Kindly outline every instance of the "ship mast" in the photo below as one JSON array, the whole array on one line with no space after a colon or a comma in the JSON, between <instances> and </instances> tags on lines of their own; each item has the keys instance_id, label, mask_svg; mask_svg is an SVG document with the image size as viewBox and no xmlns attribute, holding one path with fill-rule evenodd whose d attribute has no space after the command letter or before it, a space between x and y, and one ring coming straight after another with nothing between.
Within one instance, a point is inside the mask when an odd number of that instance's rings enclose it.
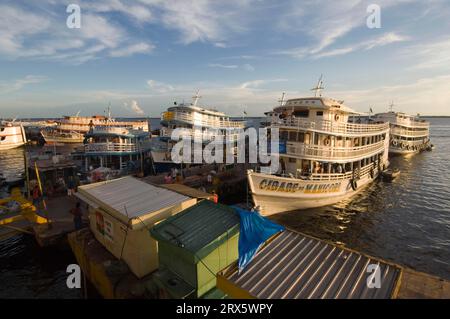
<instances>
[{"instance_id":1,"label":"ship mast","mask_svg":"<svg viewBox=\"0 0 450 319\"><path fill-rule=\"evenodd\" d=\"M314 97L317 97L318 94L320 98L321 96L321 95L320 91L324 89L323 84L323 76L322 73L315 87L311 89L311 91L315 91Z\"/></svg>"},{"instance_id":2,"label":"ship mast","mask_svg":"<svg viewBox=\"0 0 450 319\"><path fill-rule=\"evenodd\" d=\"M392 100L389 106L389 111L392 112L393 112L394 103Z\"/></svg>"},{"instance_id":3,"label":"ship mast","mask_svg":"<svg viewBox=\"0 0 450 319\"><path fill-rule=\"evenodd\" d=\"M193 99L193 104L191 105L196 106L197 106L197 104L198 100L202 97L199 95L199 90L197 90L196 94L192 97Z\"/></svg>"},{"instance_id":4,"label":"ship mast","mask_svg":"<svg viewBox=\"0 0 450 319\"><path fill-rule=\"evenodd\" d=\"M282 106L284 102L285 92L283 92L281 97L279 101L277 101L281 104L279 105Z\"/></svg>"}]
</instances>

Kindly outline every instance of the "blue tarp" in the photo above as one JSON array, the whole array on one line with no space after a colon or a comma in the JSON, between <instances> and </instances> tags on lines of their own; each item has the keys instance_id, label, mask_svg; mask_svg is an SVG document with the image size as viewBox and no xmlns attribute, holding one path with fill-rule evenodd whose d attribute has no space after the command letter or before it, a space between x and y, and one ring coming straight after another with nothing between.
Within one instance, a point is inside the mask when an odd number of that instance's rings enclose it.
<instances>
[{"instance_id":1,"label":"blue tarp","mask_svg":"<svg viewBox=\"0 0 450 319\"><path fill-rule=\"evenodd\" d=\"M235 206L232 207L239 213L240 219L240 230L238 247L239 255L238 267L240 272L248 265L260 246L268 239L275 234L284 230L283 226L277 224L262 216L256 211L248 211Z\"/></svg>"}]
</instances>

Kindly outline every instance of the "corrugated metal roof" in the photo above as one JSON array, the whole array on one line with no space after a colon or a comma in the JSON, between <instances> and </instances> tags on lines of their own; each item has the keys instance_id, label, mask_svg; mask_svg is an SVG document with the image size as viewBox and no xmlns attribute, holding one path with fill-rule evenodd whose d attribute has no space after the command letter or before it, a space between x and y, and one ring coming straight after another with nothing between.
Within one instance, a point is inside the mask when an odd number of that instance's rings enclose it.
<instances>
[{"instance_id":1,"label":"corrugated metal roof","mask_svg":"<svg viewBox=\"0 0 450 319\"><path fill-rule=\"evenodd\" d=\"M108 206L118 213L128 218L135 218L168 207L178 204L190 199L189 197L180 194L169 190L151 185L132 177L119 178L119 179L87 185L79 187L79 192L90 200L100 204L99 206Z\"/></svg>"},{"instance_id":2,"label":"corrugated metal roof","mask_svg":"<svg viewBox=\"0 0 450 319\"><path fill-rule=\"evenodd\" d=\"M240 220L238 215L233 208L223 205L214 203L208 200L204 200L176 215L172 216L154 227L151 231L152 235L159 240L164 240L178 246L181 246L189 251L196 253L226 233L230 236L238 232Z\"/></svg>"},{"instance_id":3,"label":"corrugated metal roof","mask_svg":"<svg viewBox=\"0 0 450 319\"><path fill-rule=\"evenodd\" d=\"M376 259L371 258L359 253L290 231L284 231L260 250L244 271L239 275L236 267L222 275L236 287L247 292L252 296L263 299L272 298L276 299L333 298L391 298L402 268ZM380 268L381 288L368 288L367 281L370 274L367 270L368 264L377 264Z\"/></svg>"}]
</instances>

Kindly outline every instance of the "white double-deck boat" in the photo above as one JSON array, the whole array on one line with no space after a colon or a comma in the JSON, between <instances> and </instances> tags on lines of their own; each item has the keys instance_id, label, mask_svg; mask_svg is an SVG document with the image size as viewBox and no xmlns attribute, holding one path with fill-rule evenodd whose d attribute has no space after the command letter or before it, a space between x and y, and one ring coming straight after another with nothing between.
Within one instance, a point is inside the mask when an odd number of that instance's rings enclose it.
<instances>
[{"instance_id":1,"label":"white double-deck boat","mask_svg":"<svg viewBox=\"0 0 450 319\"><path fill-rule=\"evenodd\" d=\"M107 168L118 171L126 170L131 171L143 164L144 158L149 155L150 145L150 136L148 131L132 129L126 127L104 126L97 126L85 134L84 145L78 152L74 153L75 158L82 160L86 172L100 167Z\"/></svg>"},{"instance_id":2,"label":"white double-deck boat","mask_svg":"<svg viewBox=\"0 0 450 319\"><path fill-rule=\"evenodd\" d=\"M23 127L20 123L16 123L13 121L2 121L0 124L0 150L4 150L19 147L25 144L27 140L25 131Z\"/></svg>"},{"instance_id":3,"label":"white double-deck boat","mask_svg":"<svg viewBox=\"0 0 450 319\"><path fill-rule=\"evenodd\" d=\"M414 154L432 147L429 136L429 122L426 121L419 118L419 116L409 115L399 112L392 112L392 103L390 112L375 114L374 119L381 121L390 123L390 145L389 152L393 154Z\"/></svg>"},{"instance_id":4,"label":"white double-deck boat","mask_svg":"<svg viewBox=\"0 0 450 319\"><path fill-rule=\"evenodd\" d=\"M316 95L321 88L321 82L318 83L315 97L290 99L273 110L278 116L274 119L273 113L268 114L272 117L271 127L279 128L280 136L280 160L279 171L268 174L248 170L248 179L255 206L259 206L262 214L269 215L281 212L318 207L333 204L350 197L370 183L388 166L389 124L357 121L352 122L349 120L359 114L343 104L344 102Z\"/></svg>"},{"instance_id":5,"label":"white double-deck boat","mask_svg":"<svg viewBox=\"0 0 450 319\"><path fill-rule=\"evenodd\" d=\"M170 107L161 116L161 123L160 136L152 140L152 157L155 167L158 172L166 171L172 167L176 166L171 157L171 152L173 147L178 141L172 140L172 134L175 129L183 129L182 136L190 136L192 140L196 139L205 144L213 140L217 134L237 135L245 126L245 121L233 121L225 114L221 112L196 105L200 97L197 93L193 98L193 102L189 104L184 103ZM193 151L192 156L195 156ZM236 142L237 136L234 140Z\"/></svg>"},{"instance_id":6,"label":"white double-deck boat","mask_svg":"<svg viewBox=\"0 0 450 319\"><path fill-rule=\"evenodd\" d=\"M84 139L84 135L91 129L94 127L122 127L149 132L148 121L117 121L109 116L101 116L97 115L90 117L84 117L76 115L77 116L65 116L60 120L56 121L57 123L55 127L47 128L42 130L41 133L46 143L82 143Z\"/></svg>"}]
</instances>

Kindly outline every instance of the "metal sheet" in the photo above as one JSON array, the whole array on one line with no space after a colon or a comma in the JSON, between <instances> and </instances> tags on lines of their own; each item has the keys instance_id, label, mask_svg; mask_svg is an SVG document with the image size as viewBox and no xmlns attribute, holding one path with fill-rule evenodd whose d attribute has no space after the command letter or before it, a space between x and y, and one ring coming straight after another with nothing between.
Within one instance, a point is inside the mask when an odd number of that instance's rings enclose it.
<instances>
[{"instance_id":1,"label":"metal sheet","mask_svg":"<svg viewBox=\"0 0 450 319\"><path fill-rule=\"evenodd\" d=\"M246 291L252 296L263 299L270 298L280 299L327 298L339 299L344 298L391 298L401 272L400 267L364 255L359 253L290 231L284 231L260 250L250 264L240 275L235 267L223 275L232 285ZM369 288L367 281L372 272L368 272L368 267L371 263L379 266L380 282L380 288Z\"/></svg>"},{"instance_id":2,"label":"metal sheet","mask_svg":"<svg viewBox=\"0 0 450 319\"><path fill-rule=\"evenodd\" d=\"M142 216L183 202L191 198L169 190L151 185L132 177L126 177L113 180L79 187L80 194L89 200L96 203L101 207L108 207L112 209L116 212L124 216L128 219Z\"/></svg>"},{"instance_id":3,"label":"metal sheet","mask_svg":"<svg viewBox=\"0 0 450 319\"><path fill-rule=\"evenodd\" d=\"M217 241L226 234L225 238L231 236L239 231L239 226L240 220L236 212L230 207L224 205L216 204L208 200L204 200L180 213L167 219L154 227L151 232L157 239L166 241L178 246L180 245L189 251L196 253L202 250L208 250L206 246L210 245L213 242ZM209 248L214 250L214 247Z\"/></svg>"}]
</instances>

